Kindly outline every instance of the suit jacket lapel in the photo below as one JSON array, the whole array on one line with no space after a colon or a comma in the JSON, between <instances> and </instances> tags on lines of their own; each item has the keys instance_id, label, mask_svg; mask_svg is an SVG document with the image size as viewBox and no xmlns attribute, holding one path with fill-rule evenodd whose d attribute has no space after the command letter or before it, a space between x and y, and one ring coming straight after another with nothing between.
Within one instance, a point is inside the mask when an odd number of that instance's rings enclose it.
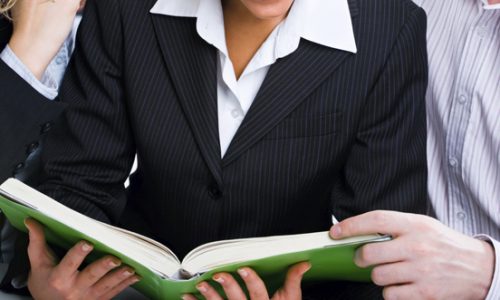
<instances>
[{"instance_id":1,"label":"suit jacket lapel","mask_svg":"<svg viewBox=\"0 0 500 300\"><path fill-rule=\"evenodd\" d=\"M244 120L234 138L223 160L223 167L227 166L261 139L303 101L330 75L334 72L337 68L351 53L333 49L302 40L298 49L292 54L279 60L271 67L263 84Z\"/></svg>"},{"instance_id":2,"label":"suit jacket lapel","mask_svg":"<svg viewBox=\"0 0 500 300\"><path fill-rule=\"evenodd\" d=\"M289 114L330 75L335 71L345 59L354 54L317 45L302 39L301 44L295 53L276 62L270 69L264 82L251 107L227 151L222 163L222 167L226 167L261 139L267 133ZM348 0L350 12L355 34L359 11L357 0Z\"/></svg>"},{"instance_id":3,"label":"suit jacket lapel","mask_svg":"<svg viewBox=\"0 0 500 300\"><path fill-rule=\"evenodd\" d=\"M155 31L174 85L179 96L179 100L190 125L199 148L218 185L222 185L222 178L219 135L218 130L217 95L217 50L200 38L196 30L196 20L192 18L177 18L159 15L152 15Z\"/></svg>"}]
</instances>

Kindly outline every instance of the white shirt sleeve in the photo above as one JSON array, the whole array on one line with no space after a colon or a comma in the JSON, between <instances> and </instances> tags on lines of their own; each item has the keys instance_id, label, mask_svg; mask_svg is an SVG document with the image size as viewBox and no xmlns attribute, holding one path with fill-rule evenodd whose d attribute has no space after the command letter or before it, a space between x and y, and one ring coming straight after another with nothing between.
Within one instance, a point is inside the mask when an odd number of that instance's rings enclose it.
<instances>
[{"instance_id":1,"label":"white shirt sleeve","mask_svg":"<svg viewBox=\"0 0 500 300\"><path fill-rule=\"evenodd\" d=\"M500 242L486 235L479 235L475 238L489 242L493 245L495 253L495 267L493 279L490 288L489 292L485 300L496 300L500 299Z\"/></svg>"},{"instance_id":2,"label":"white shirt sleeve","mask_svg":"<svg viewBox=\"0 0 500 300\"><path fill-rule=\"evenodd\" d=\"M49 72L45 72L41 81L37 79L35 75L31 72L9 47L10 46L6 46L4 50L0 54L0 59L6 64L38 92L45 97L51 100L55 99L58 94L59 85L57 81L53 78Z\"/></svg>"}]
</instances>

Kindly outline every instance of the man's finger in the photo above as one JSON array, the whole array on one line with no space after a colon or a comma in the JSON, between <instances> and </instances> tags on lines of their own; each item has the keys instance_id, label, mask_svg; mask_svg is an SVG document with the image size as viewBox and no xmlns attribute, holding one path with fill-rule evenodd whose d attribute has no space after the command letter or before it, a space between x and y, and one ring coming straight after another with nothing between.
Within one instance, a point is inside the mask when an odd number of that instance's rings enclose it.
<instances>
[{"instance_id":1,"label":"man's finger","mask_svg":"<svg viewBox=\"0 0 500 300\"><path fill-rule=\"evenodd\" d=\"M29 237L28 254L32 270L33 269L51 267L55 266L55 259L48 248L45 240L45 236L43 227L39 223L34 220L29 218L25 220L25 224L29 232Z\"/></svg>"},{"instance_id":2,"label":"man's finger","mask_svg":"<svg viewBox=\"0 0 500 300\"><path fill-rule=\"evenodd\" d=\"M60 278L69 278L75 274L82 263L87 256L92 250L94 247L87 242L81 241L71 248L56 267L53 274Z\"/></svg>"},{"instance_id":3,"label":"man's finger","mask_svg":"<svg viewBox=\"0 0 500 300\"><path fill-rule=\"evenodd\" d=\"M102 278L112 270L118 267L122 263L119 259L110 256L106 256L94 262L88 266L82 271L78 275L76 281L76 286L80 288L88 288L92 286L98 282L100 282L105 278ZM113 286L127 278L120 278L118 281L118 278L115 282L111 282ZM130 272L127 277L133 276L133 271ZM108 290L102 291L98 295L104 294ZM109 283L108 281L104 281L104 283ZM124 273L127 270L123 270Z\"/></svg>"},{"instance_id":4,"label":"man's finger","mask_svg":"<svg viewBox=\"0 0 500 300\"><path fill-rule=\"evenodd\" d=\"M245 283L251 300L256 300L269 299L268 291L265 284L255 271L249 268L242 268L238 270L238 273Z\"/></svg>"},{"instance_id":5,"label":"man's finger","mask_svg":"<svg viewBox=\"0 0 500 300\"><path fill-rule=\"evenodd\" d=\"M409 228L409 220L414 215L404 213L389 211L374 211L347 219L333 226L330 231L331 238L340 239L355 236L380 233L389 235L396 237L408 232L411 228Z\"/></svg>"},{"instance_id":6,"label":"man's finger","mask_svg":"<svg viewBox=\"0 0 500 300\"><path fill-rule=\"evenodd\" d=\"M223 288L226 295L227 299L231 300L235 300L246 299L246 296L239 284L230 274L224 273L219 273L221 274L216 274L213 278L213 280L220 284Z\"/></svg>"},{"instance_id":7,"label":"man's finger","mask_svg":"<svg viewBox=\"0 0 500 300\"><path fill-rule=\"evenodd\" d=\"M408 259L409 254L407 250L407 244L405 237L399 237L395 239L387 242L381 243L371 243L363 246L359 248L356 252L354 260L355 264L360 267L364 268L376 265L399 262Z\"/></svg>"},{"instance_id":8,"label":"man's finger","mask_svg":"<svg viewBox=\"0 0 500 300\"><path fill-rule=\"evenodd\" d=\"M377 285L382 287L395 285L408 284L414 281L417 273L414 266L407 262L400 262L398 263L382 265L376 267L372 270L371 277L373 282Z\"/></svg>"},{"instance_id":9,"label":"man's finger","mask_svg":"<svg viewBox=\"0 0 500 300\"><path fill-rule=\"evenodd\" d=\"M409 284L405 285L399 285L389 286L383 289L383 296L384 300L399 300L403 299L405 300L418 299L422 299L414 285Z\"/></svg>"},{"instance_id":10,"label":"man's finger","mask_svg":"<svg viewBox=\"0 0 500 300\"><path fill-rule=\"evenodd\" d=\"M307 262L303 262L293 266L288 270L286 280L283 288L287 295L294 295L301 292L301 285L302 279L304 274L311 269L311 264Z\"/></svg>"}]
</instances>

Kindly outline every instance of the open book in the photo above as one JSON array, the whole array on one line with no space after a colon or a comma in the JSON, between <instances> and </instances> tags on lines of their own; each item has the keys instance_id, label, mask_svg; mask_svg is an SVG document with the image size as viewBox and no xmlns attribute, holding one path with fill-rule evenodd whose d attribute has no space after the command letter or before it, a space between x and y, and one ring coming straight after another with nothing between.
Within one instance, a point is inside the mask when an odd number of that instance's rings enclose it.
<instances>
[{"instance_id":1,"label":"open book","mask_svg":"<svg viewBox=\"0 0 500 300\"><path fill-rule=\"evenodd\" d=\"M180 299L181 295L187 293L197 293L195 285L204 280L210 281L213 274L221 271L235 273L238 268L245 266L253 267L263 278L270 289L276 288L280 286L289 266L302 261L310 261L313 267L306 275L305 280L340 280L369 281L370 270L356 267L353 262L353 256L356 248L366 243L386 241L390 238L376 235L358 237L336 241L329 238L328 231L306 234L253 238L219 241L199 246L188 254L181 262L172 251L160 243L141 235L94 220L67 207L14 179L9 179L0 186L0 208L14 227L25 232L24 219L31 216L46 227L46 236L49 242L68 249L81 240L87 240L94 245L94 253L92 259L96 259L106 254L114 255L133 268L143 279L133 287L154 299Z\"/></svg>"}]
</instances>

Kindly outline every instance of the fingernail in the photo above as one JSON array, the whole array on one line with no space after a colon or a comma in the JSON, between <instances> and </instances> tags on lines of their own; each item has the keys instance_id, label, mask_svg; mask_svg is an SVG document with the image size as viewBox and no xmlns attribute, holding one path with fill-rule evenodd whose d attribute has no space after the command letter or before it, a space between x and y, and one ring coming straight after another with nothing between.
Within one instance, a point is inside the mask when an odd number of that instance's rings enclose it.
<instances>
[{"instance_id":1,"label":"fingernail","mask_svg":"<svg viewBox=\"0 0 500 300\"><path fill-rule=\"evenodd\" d=\"M244 269L238 269L238 271L237 271L240 276L243 277L247 277L248 275L248 271L247 271Z\"/></svg>"},{"instance_id":2,"label":"fingernail","mask_svg":"<svg viewBox=\"0 0 500 300\"><path fill-rule=\"evenodd\" d=\"M182 298L184 300L189 300L192 298L188 295L183 295Z\"/></svg>"},{"instance_id":3,"label":"fingernail","mask_svg":"<svg viewBox=\"0 0 500 300\"><path fill-rule=\"evenodd\" d=\"M85 252L90 252L92 249L92 245L90 245L90 244L86 242L82 242L82 244L81 249Z\"/></svg>"},{"instance_id":4,"label":"fingernail","mask_svg":"<svg viewBox=\"0 0 500 300\"><path fill-rule=\"evenodd\" d=\"M310 262L309 264L308 262L307 267L304 271L303 274L304 274L311 270L312 266Z\"/></svg>"},{"instance_id":5,"label":"fingernail","mask_svg":"<svg viewBox=\"0 0 500 300\"><path fill-rule=\"evenodd\" d=\"M203 293L207 292L207 288L202 284L198 284L196 287L199 291Z\"/></svg>"},{"instance_id":6,"label":"fingernail","mask_svg":"<svg viewBox=\"0 0 500 300\"><path fill-rule=\"evenodd\" d=\"M341 227L340 225L335 225L332 230L332 236L335 237L341 237L342 232Z\"/></svg>"},{"instance_id":7,"label":"fingernail","mask_svg":"<svg viewBox=\"0 0 500 300\"><path fill-rule=\"evenodd\" d=\"M218 276L220 275L215 275L213 278L213 280L221 284L223 284L225 282L223 278L224 277Z\"/></svg>"},{"instance_id":8,"label":"fingernail","mask_svg":"<svg viewBox=\"0 0 500 300\"><path fill-rule=\"evenodd\" d=\"M122 272L122 275L126 277L128 277L132 276L135 272L134 272L130 270L126 270Z\"/></svg>"},{"instance_id":9,"label":"fingernail","mask_svg":"<svg viewBox=\"0 0 500 300\"><path fill-rule=\"evenodd\" d=\"M121 261L117 259L110 259L109 264L110 267L115 268L119 266L120 264L121 266Z\"/></svg>"},{"instance_id":10,"label":"fingernail","mask_svg":"<svg viewBox=\"0 0 500 300\"><path fill-rule=\"evenodd\" d=\"M130 284L134 284L140 281L142 279L139 277L134 277L136 278L132 279L132 283Z\"/></svg>"},{"instance_id":11,"label":"fingernail","mask_svg":"<svg viewBox=\"0 0 500 300\"><path fill-rule=\"evenodd\" d=\"M25 218L27 219L24 219L24 224L26 227L28 231L30 230L29 225L27 221L29 219Z\"/></svg>"}]
</instances>

